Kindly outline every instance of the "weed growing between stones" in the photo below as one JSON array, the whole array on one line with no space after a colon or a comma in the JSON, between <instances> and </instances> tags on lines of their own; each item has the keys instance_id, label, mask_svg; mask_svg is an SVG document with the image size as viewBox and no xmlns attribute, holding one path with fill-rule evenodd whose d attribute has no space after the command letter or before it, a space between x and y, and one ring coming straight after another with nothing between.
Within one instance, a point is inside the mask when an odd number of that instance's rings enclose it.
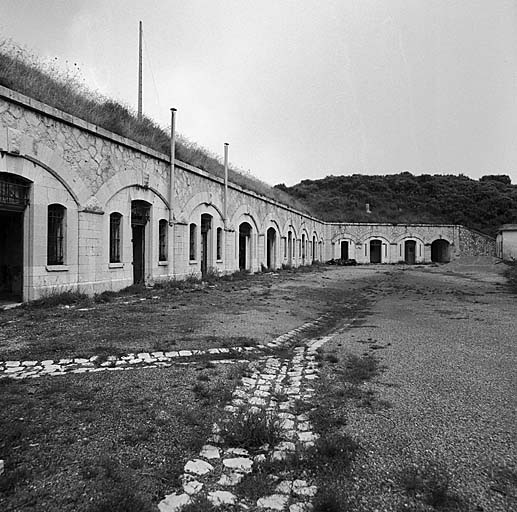
<instances>
[{"instance_id":1,"label":"weed growing between stones","mask_svg":"<svg viewBox=\"0 0 517 512\"><path fill-rule=\"evenodd\" d=\"M280 438L280 430L279 421L270 413L264 410L254 411L249 411L243 409L234 414L231 414L222 425L222 435L229 447L241 447L247 449L257 449L266 444L274 445Z\"/></svg>"}]
</instances>

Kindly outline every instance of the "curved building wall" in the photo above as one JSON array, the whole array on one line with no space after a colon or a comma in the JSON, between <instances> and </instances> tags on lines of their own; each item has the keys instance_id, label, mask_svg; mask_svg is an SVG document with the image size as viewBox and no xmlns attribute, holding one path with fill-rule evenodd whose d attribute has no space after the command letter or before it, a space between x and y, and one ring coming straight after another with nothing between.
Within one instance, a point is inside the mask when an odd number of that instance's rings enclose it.
<instances>
[{"instance_id":1,"label":"curved building wall","mask_svg":"<svg viewBox=\"0 0 517 512\"><path fill-rule=\"evenodd\" d=\"M150 282L211 272L226 273L235 271L243 266L252 272L266 267L295 266L340 257L340 242L348 241L348 257L365 264L372 260L371 247L381 246L381 263L395 263L404 260L406 241L413 252L416 262L431 262L431 245L437 238L449 241L452 258L463 252L492 251L493 240L459 226L441 225L341 224L326 223L231 183L228 187L226 203L224 181L176 159L172 175L169 157L0 86L0 176L15 176L30 183L26 208L17 214L23 222L15 236L23 238L23 300L30 300L47 293L77 288L88 293L120 289L136 282ZM7 199L0 197L0 214L8 210ZM61 251L57 261L52 252Z\"/></svg>"}]
</instances>

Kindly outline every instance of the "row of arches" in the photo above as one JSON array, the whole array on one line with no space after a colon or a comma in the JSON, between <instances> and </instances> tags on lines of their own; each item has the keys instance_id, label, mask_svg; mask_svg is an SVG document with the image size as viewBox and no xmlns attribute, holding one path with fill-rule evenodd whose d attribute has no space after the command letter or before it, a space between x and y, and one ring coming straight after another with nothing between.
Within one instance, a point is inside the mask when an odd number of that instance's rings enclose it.
<instances>
[{"instance_id":1,"label":"row of arches","mask_svg":"<svg viewBox=\"0 0 517 512\"><path fill-rule=\"evenodd\" d=\"M445 263L450 262L451 254L451 245L449 241L442 238L435 239L429 244L424 244L421 240L411 239L404 239L397 243L389 243L386 239L376 238L371 238L361 243L355 243L351 240L339 240L339 254L338 258L344 261L355 259L375 264L390 262L403 262L407 264L414 264L421 261L428 261L430 256L430 262ZM398 255L390 254L390 246L398 246ZM429 255L424 254L427 246L431 249ZM364 254L357 252L364 246Z\"/></svg>"}]
</instances>

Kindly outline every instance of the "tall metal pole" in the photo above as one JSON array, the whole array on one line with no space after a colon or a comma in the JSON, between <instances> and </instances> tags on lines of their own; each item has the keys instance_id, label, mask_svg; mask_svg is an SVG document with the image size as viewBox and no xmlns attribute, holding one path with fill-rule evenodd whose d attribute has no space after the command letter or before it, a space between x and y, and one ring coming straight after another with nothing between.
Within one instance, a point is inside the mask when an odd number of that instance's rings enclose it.
<instances>
[{"instance_id":1,"label":"tall metal pole","mask_svg":"<svg viewBox=\"0 0 517 512\"><path fill-rule=\"evenodd\" d=\"M223 210L224 220L225 224L227 224L228 215L227 214L227 207L228 201L227 203L228 189L228 150L229 144L224 142L224 206L224 212Z\"/></svg>"},{"instance_id":2,"label":"tall metal pole","mask_svg":"<svg viewBox=\"0 0 517 512\"><path fill-rule=\"evenodd\" d=\"M174 210L173 208L175 180L175 147L176 131L175 127L176 117L176 108L171 108L171 122L170 145L170 157L171 161L170 166L169 193L169 225L173 226L172 225L174 220Z\"/></svg>"},{"instance_id":3,"label":"tall metal pole","mask_svg":"<svg viewBox=\"0 0 517 512\"><path fill-rule=\"evenodd\" d=\"M138 84L138 119L141 120L142 116L142 20L139 23L139 61Z\"/></svg>"}]
</instances>

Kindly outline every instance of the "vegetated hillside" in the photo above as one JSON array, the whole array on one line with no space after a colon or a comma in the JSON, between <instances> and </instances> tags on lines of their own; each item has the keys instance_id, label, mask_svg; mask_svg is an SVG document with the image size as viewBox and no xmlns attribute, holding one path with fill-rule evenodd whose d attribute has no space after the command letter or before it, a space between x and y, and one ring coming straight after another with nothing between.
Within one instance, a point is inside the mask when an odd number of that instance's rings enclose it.
<instances>
[{"instance_id":1,"label":"vegetated hillside","mask_svg":"<svg viewBox=\"0 0 517 512\"><path fill-rule=\"evenodd\" d=\"M373 176L356 174L348 176L329 176L320 180L305 180L291 187L281 184L276 187L307 203L317 216L327 221L411 223L424 222L461 224L494 235L499 225L506 223L517 222L517 185L512 185L509 177L504 175L492 175L484 176L478 181L462 175L427 175L415 176L408 172L383 176ZM366 212L365 203L370 205L371 214Z\"/></svg>"},{"instance_id":2,"label":"vegetated hillside","mask_svg":"<svg viewBox=\"0 0 517 512\"><path fill-rule=\"evenodd\" d=\"M46 63L9 40L0 40L0 85L9 88L124 137L164 154L170 155L170 134L149 117L143 116L140 120L132 108L89 89L80 79L80 72L76 65L64 71L55 63ZM224 178L224 168L220 157L183 136L179 136L176 145L176 158L220 178ZM234 168L229 168L229 180L238 185L306 213L311 213L306 205L289 196L285 191L272 187L249 174Z\"/></svg>"}]
</instances>

